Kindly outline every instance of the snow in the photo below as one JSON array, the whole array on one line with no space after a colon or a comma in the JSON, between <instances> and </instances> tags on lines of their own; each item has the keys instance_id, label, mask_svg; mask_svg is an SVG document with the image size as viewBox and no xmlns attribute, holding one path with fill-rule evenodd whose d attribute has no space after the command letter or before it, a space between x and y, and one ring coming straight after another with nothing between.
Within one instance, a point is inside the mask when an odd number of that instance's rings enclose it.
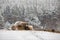
<instances>
[{"instance_id":1,"label":"snow","mask_svg":"<svg viewBox=\"0 0 60 40\"><path fill-rule=\"evenodd\" d=\"M0 40L60 40L60 33L55 33L42 31L11 31L13 30L9 31L5 30L4 31L0 30Z\"/></svg>"}]
</instances>

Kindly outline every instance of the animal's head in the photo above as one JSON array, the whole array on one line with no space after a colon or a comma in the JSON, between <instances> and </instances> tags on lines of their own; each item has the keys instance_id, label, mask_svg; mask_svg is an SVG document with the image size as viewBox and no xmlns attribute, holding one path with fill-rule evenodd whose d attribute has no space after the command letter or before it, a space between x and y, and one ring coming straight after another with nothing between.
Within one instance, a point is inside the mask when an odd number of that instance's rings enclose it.
<instances>
[{"instance_id":1,"label":"animal's head","mask_svg":"<svg viewBox=\"0 0 60 40\"><path fill-rule=\"evenodd\" d=\"M31 25L26 25L25 29L26 27L26 30L33 30L33 26Z\"/></svg>"}]
</instances>

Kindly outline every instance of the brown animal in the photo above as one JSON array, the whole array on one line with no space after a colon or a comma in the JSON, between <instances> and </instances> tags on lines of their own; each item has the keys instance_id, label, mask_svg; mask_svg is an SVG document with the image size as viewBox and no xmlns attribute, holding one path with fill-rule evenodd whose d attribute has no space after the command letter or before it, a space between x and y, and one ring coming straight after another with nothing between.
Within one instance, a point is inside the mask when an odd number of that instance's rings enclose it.
<instances>
[{"instance_id":1,"label":"brown animal","mask_svg":"<svg viewBox=\"0 0 60 40\"><path fill-rule=\"evenodd\" d=\"M33 30L33 26L27 24L29 23L26 22L18 21L13 25L12 25L11 29L14 30Z\"/></svg>"}]
</instances>

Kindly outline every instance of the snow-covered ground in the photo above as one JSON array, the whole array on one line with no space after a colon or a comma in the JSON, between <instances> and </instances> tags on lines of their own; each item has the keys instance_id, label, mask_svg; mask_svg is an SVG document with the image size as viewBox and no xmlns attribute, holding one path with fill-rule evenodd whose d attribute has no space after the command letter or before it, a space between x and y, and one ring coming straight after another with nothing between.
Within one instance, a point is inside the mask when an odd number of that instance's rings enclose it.
<instances>
[{"instance_id":1,"label":"snow-covered ground","mask_svg":"<svg viewBox=\"0 0 60 40\"><path fill-rule=\"evenodd\" d=\"M38 31L9 31L3 30L5 31L0 30L0 40L60 40L60 33L54 33L50 32Z\"/></svg>"}]
</instances>

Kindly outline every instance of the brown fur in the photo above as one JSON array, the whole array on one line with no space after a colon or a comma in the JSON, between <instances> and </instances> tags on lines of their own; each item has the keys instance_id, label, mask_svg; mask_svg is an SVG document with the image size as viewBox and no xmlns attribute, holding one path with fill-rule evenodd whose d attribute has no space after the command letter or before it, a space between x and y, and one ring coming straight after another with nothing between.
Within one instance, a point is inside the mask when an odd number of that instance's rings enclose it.
<instances>
[{"instance_id":1,"label":"brown fur","mask_svg":"<svg viewBox=\"0 0 60 40\"><path fill-rule=\"evenodd\" d=\"M25 22L19 21L15 23L11 28L13 30L33 30L33 26L29 25L26 25L29 23Z\"/></svg>"}]
</instances>

